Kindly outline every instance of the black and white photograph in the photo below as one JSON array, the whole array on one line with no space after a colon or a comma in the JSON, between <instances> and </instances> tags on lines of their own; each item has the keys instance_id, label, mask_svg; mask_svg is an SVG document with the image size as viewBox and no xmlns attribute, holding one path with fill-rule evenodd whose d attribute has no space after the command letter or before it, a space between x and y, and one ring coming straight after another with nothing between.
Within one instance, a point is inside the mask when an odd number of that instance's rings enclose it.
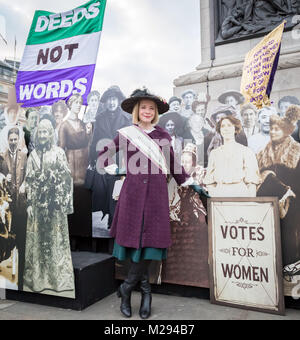
<instances>
[{"instance_id":1,"label":"black and white photograph","mask_svg":"<svg viewBox=\"0 0 300 340\"><path fill-rule=\"evenodd\" d=\"M27 219L24 276L23 283L25 291L48 294L52 294L71 298L75 297L75 285L69 238L67 214L73 214L73 184L71 172L64 150L55 145L55 130L49 120L42 120L38 126L35 137L35 148L28 157L25 179L25 186L27 197Z\"/></svg>"}]
</instances>

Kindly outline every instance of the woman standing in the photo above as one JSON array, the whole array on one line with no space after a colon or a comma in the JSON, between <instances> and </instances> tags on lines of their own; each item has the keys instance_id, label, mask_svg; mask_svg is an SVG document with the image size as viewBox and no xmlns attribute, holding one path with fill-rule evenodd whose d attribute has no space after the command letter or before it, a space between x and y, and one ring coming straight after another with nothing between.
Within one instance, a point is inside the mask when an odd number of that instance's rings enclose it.
<instances>
[{"instance_id":1,"label":"woman standing","mask_svg":"<svg viewBox=\"0 0 300 340\"><path fill-rule=\"evenodd\" d=\"M257 155L260 170L262 175L263 182L258 191L258 196L278 196L280 200L279 203L282 231L283 263L285 267L284 273L291 277L300 273L300 215L299 211L300 193L300 183L299 179L300 173L300 144L295 141L291 136L295 128L296 124L300 119L300 106L293 105L288 108L285 117L282 118L277 115L272 115L270 119L270 136L271 140L264 149Z\"/></svg>"},{"instance_id":2,"label":"woman standing","mask_svg":"<svg viewBox=\"0 0 300 340\"><path fill-rule=\"evenodd\" d=\"M58 134L59 137L58 144L61 148L65 150L68 161L71 171L74 183L74 185L80 185L84 184L85 177L88 164L88 149L91 132L91 129L87 129L86 125L80 120L78 116L80 112L83 101L81 96L79 94L75 94L70 97L67 104L70 110L70 114L67 120L61 123L61 125Z\"/></svg>"},{"instance_id":3,"label":"woman standing","mask_svg":"<svg viewBox=\"0 0 300 340\"><path fill-rule=\"evenodd\" d=\"M75 294L74 283L74 275L69 240L68 220L66 216L73 213L73 187L71 175L64 151L55 145L55 132L50 120L42 120L39 125L35 137L35 144L36 148L30 153L27 163L25 182L27 197L27 211L28 215L26 237L25 263L24 274L24 289L34 292L50 294L62 294L66 297L74 298Z\"/></svg>"},{"instance_id":4,"label":"woman standing","mask_svg":"<svg viewBox=\"0 0 300 340\"><path fill-rule=\"evenodd\" d=\"M207 213L202 201L196 193L188 187L179 187L174 183L173 178L169 184L170 209L171 215L170 215L172 235L172 245L168 251L168 257L163 265L162 274L162 282L175 284L209 288L208 251L208 229L206 221L206 217ZM187 174L194 178L194 182L202 186L205 169L197 164L197 146L190 143L184 148L182 155L182 164Z\"/></svg>"},{"instance_id":5,"label":"woman standing","mask_svg":"<svg viewBox=\"0 0 300 340\"><path fill-rule=\"evenodd\" d=\"M166 258L167 249L171 244L171 237L167 177L170 172L179 185L192 183L185 171L175 160L173 148L171 146L171 138L167 132L156 125L160 115L168 111L169 105L158 97L149 93L147 89L133 91L131 97L122 102L122 109L128 113L132 113L134 125L120 130L116 139L100 153L98 160L98 169L110 165L105 170L112 174L116 174L118 170L111 157L119 150L123 149L126 161L127 175L120 194L111 229L111 236L115 238L115 243L113 255L120 260L131 259L132 263L127 278L118 290L118 295L122 298L121 305L121 312L127 317L131 317L131 293L137 283L141 281L142 300L139 315L144 319L149 317L151 313L151 288L148 277L148 270L151 260L161 261ZM200 187L196 187L195 190L202 192Z\"/></svg>"},{"instance_id":6,"label":"woman standing","mask_svg":"<svg viewBox=\"0 0 300 340\"><path fill-rule=\"evenodd\" d=\"M213 197L256 197L256 190L257 186L260 182L260 178L257 160L255 155L251 149L236 142L235 137L242 130L241 122L237 119L231 116L221 118L217 125L217 131L221 136L223 141L223 145L211 151L208 164L207 173L204 179L204 183L207 187L209 194Z\"/></svg>"}]
</instances>

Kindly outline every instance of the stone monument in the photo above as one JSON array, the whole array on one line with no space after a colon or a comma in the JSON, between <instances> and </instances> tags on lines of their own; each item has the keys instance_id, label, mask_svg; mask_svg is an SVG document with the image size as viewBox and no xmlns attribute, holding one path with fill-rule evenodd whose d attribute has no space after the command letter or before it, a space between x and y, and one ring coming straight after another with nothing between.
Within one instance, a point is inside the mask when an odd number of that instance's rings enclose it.
<instances>
[{"instance_id":1,"label":"stone monument","mask_svg":"<svg viewBox=\"0 0 300 340\"><path fill-rule=\"evenodd\" d=\"M179 76L174 82L174 94L179 97L186 89L192 89L197 93L208 93L211 99L208 109L208 115L212 107L216 107L218 96L226 90L240 90L240 85L243 67L246 54L260 42L264 37L284 20L288 22L283 36L280 59L270 100L276 105L283 96L293 96L300 97L300 29L298 23L300 23L300 0L272 0L267 1L253 0L200 0L201 49L201 64L193 71L187 74Z\"/></svg>"}]
</instances>

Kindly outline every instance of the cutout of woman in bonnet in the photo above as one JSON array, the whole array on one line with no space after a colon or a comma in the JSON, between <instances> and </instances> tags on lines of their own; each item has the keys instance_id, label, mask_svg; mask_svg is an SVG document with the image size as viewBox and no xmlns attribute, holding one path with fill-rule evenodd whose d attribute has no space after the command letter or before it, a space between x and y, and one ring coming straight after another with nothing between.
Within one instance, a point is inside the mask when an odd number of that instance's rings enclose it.
<instances>
[{"instance_id":1,"label":"cutout of woman in bonnet","mask_svg":"<svg viewBox=\"0 0 300 340\"><path fill-rule=\"evenodd\" d=\"M162 282L169 283L195 286L198 287L209 287L208 262L208 228L206 222L206 210L199 196L189 187L178 187L173 178L169 184L170 210L170 214L172 234L172 245L168 251L168 257L163 264L162 277ZM202 185L205 172L204 168L197 165L197 147L189 142L184 149L182 154L181 163L187 173L193 178L195 183Z\"/></svg>"}]
</instances>

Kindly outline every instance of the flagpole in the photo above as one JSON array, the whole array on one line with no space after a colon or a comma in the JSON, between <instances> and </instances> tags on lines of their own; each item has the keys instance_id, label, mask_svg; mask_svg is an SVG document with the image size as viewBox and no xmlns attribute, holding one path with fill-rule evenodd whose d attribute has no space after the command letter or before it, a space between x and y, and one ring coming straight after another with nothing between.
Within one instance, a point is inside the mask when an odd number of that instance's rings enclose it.
<instances>
[{"instance_id":1,"label":"flagpole","mask_svg":"<svg viewBox=\"0 0 300 340\"><path fill-rule=\"evenodd\" d=\"M6 40L0 32L0 38L2 38L2 39L6 45L8 44Z\"/></svg>"},{"instance_id":2,"label":"flagpole","mask_svg":"<svg viewBox=\"0 0 300 340\"><path fill-rule=\"evenodd\" d=\"M14 79L14 85L15 83L17 74L16 69L16 49L17 43L16 36L15 36L14 51L14 72L13 72L15 76Z\"/></svg>"}]
</instances>

